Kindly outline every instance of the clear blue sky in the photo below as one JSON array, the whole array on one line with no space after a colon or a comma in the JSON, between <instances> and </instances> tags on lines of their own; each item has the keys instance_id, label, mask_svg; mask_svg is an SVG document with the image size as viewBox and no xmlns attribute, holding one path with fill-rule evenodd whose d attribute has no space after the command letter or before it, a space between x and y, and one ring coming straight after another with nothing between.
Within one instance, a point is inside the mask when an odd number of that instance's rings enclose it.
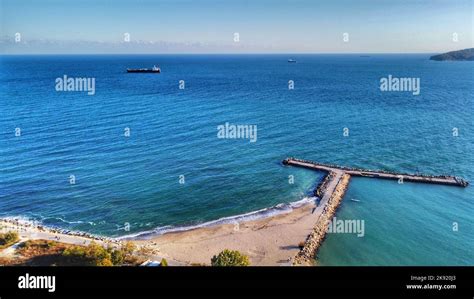
<instances>
[{"instance_id":1,"label":"clear blue sky","mask_svg":"<svg viewBox=\"0 0 474 299\"><path fill-rule=\"evenodd\" d=\"M170 52L229 53L282 52L286 53L307 52L311 53L386 52L441 52L473 46L473 0L323 0L272 0L138 0L0 0L1 8L0 51L4 53L151 53ZM123 44L124 33L130 33L131 43ZM22 41L16 44L14 38L17 32L21 33ZM237 44L233 40L235 31L240 34L240 40ZM349 35L349 42L345 43L342 36L346 31ZM458 33L458 42L453 42L453 32Z\"/></svg>"}]
</instances>

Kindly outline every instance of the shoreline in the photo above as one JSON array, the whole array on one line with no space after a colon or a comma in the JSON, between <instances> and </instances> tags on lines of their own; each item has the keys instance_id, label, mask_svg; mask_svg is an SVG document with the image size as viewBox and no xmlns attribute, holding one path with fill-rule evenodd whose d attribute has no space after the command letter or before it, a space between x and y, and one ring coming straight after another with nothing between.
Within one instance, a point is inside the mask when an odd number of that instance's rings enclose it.
<instances>
[{"instance_id":1,"label":"shoreline","mask_svg":"<svg viewBox=\"0 0 474 299\"><path fill-rule=\"evenodd\" d=\"M277 210L274 214L265 215L254 219L244 217L277 208L279 205L240 215L227 217L204 223L197 227L188 227L184 230L168 232L157 235L153 233L144 239L143 234L150 234L143 232L134 237L129 236L117 237L104 237L82 232L36 225L34 221L25 220L20 217L8 217L0 219L1 232L12 230L19 232L21 241L33 239L53 240L71 244L87 246L90 242L95 242L104 246L119 246L127 241L131 241L139 247L146 247L176 265L209 265L212 257L224 249L238 250L249 256L252 265L292 265L292 259L300 250L298 244L305 241L307 237L311 232L322 211L322 205L316 206L315 199L306 197L298 201L287 204L284 209ZM225 222L227 219L244 219L240 221Z\"/></svg>"},{"instance_id":2,"label":"shoreline","mask_svg":"<svg viewBox=\"0 0 474 299\"><path fill-rule=\"evenodd\" d=\"M40 225L35 225L34 222L12 217L0 218L0 233L4 233L10 231L16 231L19 235L19 241L15 244L0 251L0 256L15 258L14 252L8 252L16 244L30 240L40 240L55 241L72 245L87 246L93 242L106 248L110 247L114 248L118 248L126 243L116 238L99 236L79 231L72 231L64 229L53 228ZM183 266L181 262L175 260L170 256L162 254L159 250L153 249L145 256L150 259L161 261L161 259L166 258L170 266ZM136 250L145 249L145 245L137 248ZM132 241L136 246L138 244Z\"/></svg>"},{"instance_id":3,"label":"shoreline","mask_svg":"<svg viewBox=\"0 0 474 299\"><path fill-rule=\"evenodd\" d=\"M208 228L227 224L234 225L247 222L261 220L283 214L291 213L295 209L315 202L317 198L314 197L307 196L299 200L287 203L282 203L269 207L253 211L220 218L192 225L172 226L170 225L158 227L152 230L144 231L122 236L114 237L119 240L140 241L150 240L165 234L185 232L203 228Z\"/></svg>"},{"instance_id":4,"label":"shoreline","mask_svg":"<svg viewBox=\"0 0 474 299\"><path fill-rule=\"evenodd\" d=\"M11 230L18 232L20 235L20 239L39 239L54 240L77 245L87 245L94 242L104 245L110 245L117 246L123 244L119 239L95 235L85 232L77 231L45 226L32 221L23 219L19 217L6 217L4 218L0 218L0 232L3 232Z\"/></svg>"},{"instance_id":5,"label":"shoreline","mask_svg":"<svg viewBox=\"0 0 474 299\"><path fill-rule=\"evenodd\" d=\"M236 225L227 224L211 227L204 227L189 231L164 234L147 241L135 241L157 248L166 253L172 254L178 260L190 264L208 265L212 257L225 249L237 250L249 257L252 266L272 266L313 265L317 262L315 256L325 237L328 223L335 214L343 198L350 179L349 175L340 170L336 170L327 173L323 180L319 183L314 192L316 200L295 208L290 212L269 217L240 223Z\"/></svg>"},{"instance_id":6,"label":"shoreline","mask_svg":"<svg viewBox=\"0 0 474 299\"><path fill-rule=\"evenodd\" d=\"M334 215L345 193L350 176L341 170L328 171L313 192L314 197L305 197L298 201L278 205L243 214L222 218L193 226L171 228L166 231L158 228L150 231L114 238L101 237L81 232L48 228L38 225L33 221L21 221L15 218L8 220L0 220L1 225L16 229L20 233L22 238L42 238L53 239L59 241L63 238L68 243L80 245L86 245L93 241L97 241L104 246L120 246L123 241L132 242L139 248L146 248L155 255L147 254L147 258L155 258L159 256L172 260L175 265L210 265L212 257L225 249L236 250L248 256L252 266L269 266L314 265L316 253L325 237L327 225Z\"/></svg>"},{"instance_id":7,"label":"shoreline","mask_svg":"<svg viewBox=\"0 0 474 299\"><path fill-rule=\"evenodd\" d=\"M331 219L344 195L348 180L344 183L340 183L341 179L346 176L342 171L338 171L328 172L318 184L313 192L314 197L305 197L297 201L278 205L243 214L218 219L193 226L171 228L167 230L156 229L131 235L112 238L96 236L82 232L76 232L63 229L56 229L40 226L32 221L21 221L15 218L8 220L0 218L0 225L8 226L17 230L23 239L42 238L80 245L87 245L94 240L103 246L120 246L124 240L134 243L139 248L146 248L154 254L147 254L147 258L153 258L164 257L176 265L210 265L212 257L225 249L237 250L249 257L252 266L273 266L314 265L317 250L324 239L327 220ZM319 231L319 238L315 243L314 232ZM306 258L303 264L300 259L303 253ZM327 214L329 204L332 213ZM344 185L341 190L340 185Z\"/></svg>"},{"instance_id":8,"label":"shoreline","mask_svg":"<svg viewBox=\"0 0 474 299\"><path fill-rule=\"evenodd\" d=\"M171 255L177 260L189 265L209 265L212 257L225 249L237 250L244 254L248 255L252 266L292 266L293 258L300 250L299 243L304 242L313 229L322 211L322 206L317 206L313 203L308 203L289 212L255 220L246 221L235 224L228 223L178 232L168 233L154 237L149 240L135 240L134 243L158 249L162 252Z\"/></svg>"},{"instance_id":9,"label":"shoreline","mask_svg":"<svg viewBox=\"0 0 474 299\"><path fill-rule=\"evenodd\" d=\"M139 248L145 248L154 254L146 254L147 258L165 257L177 265L210 265L212 257L225 249L236 250L249 257L252 266L269 266L314 265L316 261L316 254L326 235L327 227L343 198L351 176L340 169L334 169L328 172L318 184L313 192L314 197L305 197L298 201L278 205L243 214L218 219L193 226L168 228L170 229L157 228L153 230L114 238L95 236L90 234L60 229L47 228L36 224L36 222L21 221L17 219L0 220L0 225L8 226L15 229L20 233L22 238L43 238L57 240L65 239L67 243L86 245L93 241L97 241L104 246L120 246L123 241L132 242Z\"/></svg>"}]
</instances>

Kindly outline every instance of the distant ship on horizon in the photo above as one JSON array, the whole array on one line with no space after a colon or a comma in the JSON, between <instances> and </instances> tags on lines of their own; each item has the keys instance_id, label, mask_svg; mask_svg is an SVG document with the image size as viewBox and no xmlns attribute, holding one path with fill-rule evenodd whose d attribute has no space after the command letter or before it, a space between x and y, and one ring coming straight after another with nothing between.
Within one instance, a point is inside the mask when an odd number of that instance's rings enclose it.
<instances>
[{"instance_id":1,"label":"distant ship on horizon","mask_svg":"<svg viewBox=\"0 0 474 299\"><path fill-rule=\"evenodd\" d=\"M289 60L288 58L288 62L291 63L296 63L296 60L290 58Z\"/></svg>"},{"instance_id":2,"label":"distant ship on horizon","mask_svg":"<svg viewBox=\"0 0 474 299\"><path fill-rule=\"evenodd\" d=\"M127 73L161 73L161 71L160 67L153 66L153 68L149 69L148 68L134 69L127 69Z\"/></svg>"}]
</instances>

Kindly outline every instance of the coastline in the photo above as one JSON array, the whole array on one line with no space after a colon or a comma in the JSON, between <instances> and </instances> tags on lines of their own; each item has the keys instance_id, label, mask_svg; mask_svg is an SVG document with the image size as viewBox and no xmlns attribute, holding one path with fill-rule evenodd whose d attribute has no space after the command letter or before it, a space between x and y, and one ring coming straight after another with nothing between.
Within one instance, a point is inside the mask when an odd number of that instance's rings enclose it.
<instances>
[{"instance_id":1,"label":"coastline","mask_svg":"<svg viewBox=\"0 0 474 299\"><path fill-rule=\"evenodd\" d=\"M261 218L239 221L210 224L200 227L154 235L144 240L139 233L137 237L108 238L85 233L47 227L39 225L35 226L32 222L22 221L17 218L8 218L0 219L1 231L13 230L19 232L21 241L36 239L54 240L75 245L87 245L94 241L103 246L119 246L126 241L131 241L140 248L146 247L154 253L150 258L158 259L164 257L174 265L209 265L212 257L224 249L238 250L249 256L252 265L292 265L292 259L300 250L298 244L305 241L312 230L322 212L324 204L317 206L313 200L303 199L292 207ZM244 215L259 212L255 211Z\"/></svg>"},{"instance_id":2,"label":"coastline","mask_svg":"<svg viewBox=\"0 0 474 299\"><path fill-rule=\"evenodd\" d=\"M322 206L317 206L313 203L309 203L299 207L295 208L290 212L260 219L243 222L237 224L224 224L179 232L168 233L154 237L149 240L141 240L133 241L137 244L149 246L158 249L162 252L171 255L177 260L187 264L209 265L212 257L225 249L237 250L249 256L250 261L252 266L287 266L292 265L292 259L300 250L298 244L305 241L312 230L322 212Z\"/></svg>"},{"instance_id":3,"label":"coastline","mask_svg":"<svg viewBox=\"0 0 474 299\"><path fill-rule=\"evenodd\" d=\"M334 170L327 173L324 179L319 183L314 192L316 200L294 208L289 212L261 219L239 223L238 225L226 224L210 227L205 227L183 232L170 233L155 237L147 241L136 241L136 243L158 248L165 253L172 254L174 258L188 264L208 265L213 256L225 249L237 250L249 256L251 264L255 266L269 266L314 265L316 253L326 234L327 225L334 215L344 195L351 176L340 170Z\"/></svg>"},{"instance_id":4,"label":"coastline","mask_svg":"<svg viewBox=\"0 0 474 299\"><path fill-rule=\"evenodd\" d=\"M81 232L77 232L61 229L46 228L33 222L21 221L16 218L0 220L0 225L7 226L19 232L22 239L40 239L55 240L78 245L87 245L94 240L105 247L114 246L121 246L123 241L131 241L139 248L145 248L153 254L147 254L146 258L152 259L163 258L169 259L175 265L210 265L212 257L225 249L237 250L249 257L252 266L271 266L314 265L316 253L325 236L327 224L335 213L344 195L350 176L339 170L334 170L327 173L324 179L320 181L313 193L316 197L306 197L298 201L274 206L243 214L223 218L193 226L169 228L161 228L136 234L114 238L100 237Z\"/></svg>"},{"instance_id":5,"label":"coastline","mask_svg":"<svg viewBox=\"0 0 474 299\"><path fill-rule=\"evenodd\" d=\"M123 245L121 241L114 238L93 235L85 232L75 231L71 231L66 229L54 228L36 224L35 222L22 219L18 217L9 217L7 218L0 218L0 232L4 232L12 230L18 232L22 241L27 240L43 239L48 240L58 241L70 244L81 245L87 245L93 242L95 242L103 246L118 246Z\"/></svg>"},{"instance_id":6,"label":"coastline","mask_svg":"<svg viewBox=\"0 0 474 299\"><path fill-rule=\"evenodd\" d=\"M19 235L19 242L0 251L0 256L14 258L15 256L14 251L9 250L14 247L19 243L31 240L42 240L55 241L73 245L87 246L93 242L107 248L107 247L118 248L126 243L116 238L93 235L88 233L77 231L71 231L64 229L54 228L37 225L34 222L12 217L0 219L0 233L11 231L16 231ZM160 260L164 258L168 260L169 265L176 266L184 265L171 257L163 254L156 250L149 250L151 248L147 248L149 252L150 252L147 257L154 260ZM144 248L144 246L136 248L139 249Z\"/></svg>"}]
</instances>

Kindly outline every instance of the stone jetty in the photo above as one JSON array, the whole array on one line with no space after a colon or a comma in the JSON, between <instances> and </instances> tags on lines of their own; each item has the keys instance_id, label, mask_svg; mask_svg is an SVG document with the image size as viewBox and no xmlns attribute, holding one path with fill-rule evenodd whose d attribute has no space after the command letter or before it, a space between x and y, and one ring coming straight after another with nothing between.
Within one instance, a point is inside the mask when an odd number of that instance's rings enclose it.
<instances>
[{"instance_id":1,"label":"stone jetty","mask_svg":"<svg viewBox=\"0 0 474 299\"><path fill-rule=\"evenodd\" d=\"M380 170L369 170L346 167L335 165L319 163L307 160L292 158L288 158L282 161L284 165L294 166L299 167L326 172L327 174L314 191L314 195L320 199L318 206L322 206L323 210L316 222L312 231L306 239L302 248L292 260L294 265L313 265L315 256L319 248L325 237L329 225L339 205L342 200L349 183L351 176L365 177L396 180L401 184L405 181L410 182L437 184L466 187L470 184L467 181L459 177L444 175L439 176L416 174L411 174L392 172Z\"/></svg>"},{"instance_id":2,"label":"stone jetty","mask_svg":"<svg viewBox=\"0 0 474 299\"><path fill-rule=\"evenodd\" d=\"M465 180L459 177L454 176L442 175L436 176L432 175L414 174L401 173L381 170L368 170L321 163L305 160L293 158L288 158L283 161L283 165L288 165L306 168L316 170L328 172L341 171L352 176L368 177L373 178L396 180L401 181L436 184L449 185L462 187L466 187L470 184Z\"/></svg>"}]
</instances>

